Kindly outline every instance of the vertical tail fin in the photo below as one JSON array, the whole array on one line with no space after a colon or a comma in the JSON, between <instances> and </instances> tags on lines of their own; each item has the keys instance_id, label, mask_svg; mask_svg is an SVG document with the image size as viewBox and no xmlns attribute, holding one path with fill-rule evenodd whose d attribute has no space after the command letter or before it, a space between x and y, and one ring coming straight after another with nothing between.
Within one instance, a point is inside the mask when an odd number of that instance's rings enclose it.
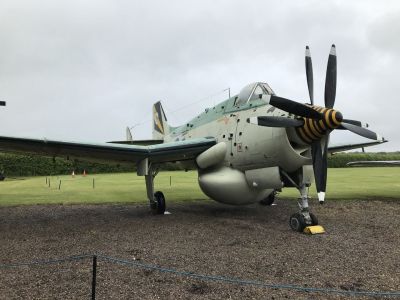
<instances>
[{"instance_id":1,"label":"vertical tail fin","mask_svg":"<svg viewBox=\"0 0 400 300\"><path fill-rule=\"evenodd\" d=\"M132 142L133 140L132 134L130 128L128 127L126 127L126 141Z\"/></svg>"},{"instance_id":2,"label":"vertical tail fin","mask_svg":"<svg viewBox=\"0 0 400 300\"><path fill-rule=\"evenodd\" d=\"M164 139L164 136L169 134L170 128L167 122L167 118L166 117L160 101L159 101L153 105L153 128L152 135L153 139L161 140Z\"/></svg>"}]
</instances>

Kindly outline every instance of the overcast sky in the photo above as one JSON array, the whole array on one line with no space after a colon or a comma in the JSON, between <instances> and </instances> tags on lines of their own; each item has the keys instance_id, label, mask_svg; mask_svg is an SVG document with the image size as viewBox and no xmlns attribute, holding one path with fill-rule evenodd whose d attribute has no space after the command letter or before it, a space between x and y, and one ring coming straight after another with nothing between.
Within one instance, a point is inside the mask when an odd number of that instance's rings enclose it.
<instances>
[{"instance_id":1,"label":"overcast sky","mask_svg":"<svg viewBox=\"0 0 400 300\"><path fill-rule=\"evenodd\" d=\"M338 59L338 82L335 108L341 111L345 117L370 123L370 128L386 137L391 142L370 149L374 151L389 151L400 150L399 116L400 110L400 85L398 73L400 68L400 1L226 1L214 0L190 1L70 0L66 1L44 0L38 1L0 0L0 100L7 101L7 107L0 107L0 135L10 135L99 142L125 138L125 126L133 126L134 139L151 138L151 105L161 99L171 125L180 125L203 110L227 98L228 92L223 90L229 87L234 95L246 84L257 81L267 81L278 95L302 102L308 101L304 62L304 45L310 45L313 61L316 104L323 104L323 93L327 59L331 44L336 43ZM333 134L332 143L365 141L353 134Z\"/></svg>"}]
</instances>

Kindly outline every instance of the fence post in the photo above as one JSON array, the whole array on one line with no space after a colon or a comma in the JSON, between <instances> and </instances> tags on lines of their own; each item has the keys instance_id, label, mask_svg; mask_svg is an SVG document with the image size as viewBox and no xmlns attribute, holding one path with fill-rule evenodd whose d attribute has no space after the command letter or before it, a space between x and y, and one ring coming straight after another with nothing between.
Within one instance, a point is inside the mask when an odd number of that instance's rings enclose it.
<instances>
[{"instance_id":1,"label":"fence post","mask_svg":"<svg viewBox=\"0 0 400 300\"><path fill-rule=\"evenodd\" d=\"M95 300L96 292L96 282L97 264L97 256L95 255L93 255L92 268L92 300Z\"/></svg>"}]
</instances>

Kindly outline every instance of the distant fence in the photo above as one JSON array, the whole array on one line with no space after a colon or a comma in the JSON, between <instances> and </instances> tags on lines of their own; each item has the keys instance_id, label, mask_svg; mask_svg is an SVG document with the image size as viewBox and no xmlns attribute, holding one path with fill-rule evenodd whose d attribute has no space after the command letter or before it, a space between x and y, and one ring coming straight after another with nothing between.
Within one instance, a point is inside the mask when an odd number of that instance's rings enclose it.
<instances>
[{"instance_id":1,"label":"distant fence","mask_svg":"<svg viewBox=\"0 0 400 300\"><path fill-rule=\"evenodd\" d=\"M98 254L82 254L84 255L79 255L56 259L36 260L28 262L20 262L9 264L0 264L0 269L24 267L31 267L41 265L45 265L60 264L73 261L87 260L91 261L92 267L91 298L96 299L97 265L98 260L102 260L109 263L156 271L205 281L211 281L231 284L252 286L254 287L297 291L300 292L310 292L326 294L333 294L349 296L360 296L383 297L400 297L400 291L376 291L354 290L346 290L327 288L308 287L298 285L266 283L254 280L247 280L222 276L217 276L198 274L190 272L167 268L154 265L146 264L131 260L127 260Z\"/></svg>"}]
</instances>

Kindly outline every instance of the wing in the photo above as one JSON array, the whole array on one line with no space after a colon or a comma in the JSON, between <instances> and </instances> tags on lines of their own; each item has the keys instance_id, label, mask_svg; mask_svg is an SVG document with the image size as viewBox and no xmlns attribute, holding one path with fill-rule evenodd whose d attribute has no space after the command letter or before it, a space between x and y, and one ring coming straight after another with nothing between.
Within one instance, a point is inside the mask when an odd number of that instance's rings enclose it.
<instances>
[{"instance_id":1,"label":"wing","mask_svg":"<svg viewBox=\"0 0 400 300\"><path fill-rule=\"evenodd\" d=\"M345 151L349 150L362 148L365 147L372 146L387 142L387 140L381 139L383 140L379 140L370 142L351 144L346 144L329 146L328 148L328 152L331 153L333 153Z\"/></svg>"},{"instance_id":2,"label":"wing","mask_svg":"<svg viewBox=\"0 0 400 300\"><path fill-rule=\"evenodd\" d=\"M345 165L350 166L400 166L400 161L356 161L352 162L349 162Z\"/></svg>"},{"instance_id":3,"label":"wing","mask_svg":"<svg viewBox=\"0 0 400 300\"><path fill-rule=\"evenodd\" d=\"M145 146L152 145L161 144L165 141L161 140L129 140L125 141L111 141L107 143L117 144L132 145L138 145Z\"/></svg>"},{"instance_id":4,"label":"wing","mask_svg":"<svg viewBox=\"0 0 400 300\"><path fill-rule=\"evenodd\" d=\"M0 151L37 154L56 157L77 158L82 158L93 161L98 161L136 163L148 157L149 161L158 163L163 162L169 162L187 160L192 160L199 154L216 144L215 138L206 138L190 139L183 141L172 142L155 145L146 146L132 145L123 145L104 143L87 143L39 139L23 138L0 136Z\"/></svg>"}]
</instances>

